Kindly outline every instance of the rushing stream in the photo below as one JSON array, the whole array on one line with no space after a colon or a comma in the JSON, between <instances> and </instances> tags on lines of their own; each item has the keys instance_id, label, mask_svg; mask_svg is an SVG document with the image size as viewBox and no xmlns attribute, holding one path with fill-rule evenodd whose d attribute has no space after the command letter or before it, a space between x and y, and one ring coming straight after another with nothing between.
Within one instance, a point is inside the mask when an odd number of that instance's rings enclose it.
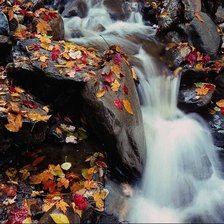
<instances>
[{"instance_id":1,"label":"rushing stream","mask_svg":"<svg viewBox=\"0 0 224 224\"><path fill-rule=\"evenodd\" d=\"M87 44L95 46L103 50L107 48L107 44L111 45L118 44L122 46L129 55L132 54L136 62L135 67L140 80L140 85L138 88L139 95L142 105L142 111L145 128L145 132L147 143L147 158L141 188L135 192L133 197L130 201L130 205L129 214L127 218L130 222L138 223L161 222L190 222L219 223L224 221L224 199L220 196L224 194L224 184L215 168L218 163L211 135L206 125L199 116L194 114L186 115L177 109L177 99L179 84L179 77L174 77L165 69L161 66L157 66L156 59L149 55L151 54L145 51L143 44L131 41L130 35L134 36L145 35L153 37L155 31L154 27L144 26L140 15L135 9L131 14L130 18L126 22L120 21L113 21L106 10L101 3L94 4L89 0L88 3L89 9L88 16L83 19L76 17L65 19L66 35L68 40L81 44ZM77 32L83 35L83 37L77 37Z\"/></svg>"}]
</instances>

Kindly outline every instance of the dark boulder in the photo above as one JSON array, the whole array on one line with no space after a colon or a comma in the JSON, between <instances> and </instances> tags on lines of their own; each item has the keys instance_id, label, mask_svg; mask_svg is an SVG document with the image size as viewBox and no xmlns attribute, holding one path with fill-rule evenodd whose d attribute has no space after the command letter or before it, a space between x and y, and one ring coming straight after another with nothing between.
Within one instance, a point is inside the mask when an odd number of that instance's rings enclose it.
<instances>
[{"instance_id":1,"label":"dark boulder","mask_svg":"<svg viewBox=\"0 0 224 224\"><path fill-rule=\"evenodd\" d=\"M200 13L202 18L205 22L200 22L196 17L191 21L189 25L186 25L186 30L190 39L191 43L201 52L205 54L209 54L210 56L214 58L217 54L219 50L221 42L221 38L217 30L217 28L215 24L212 20L208 15L204 13Z\"/></svg>"},{"instance_id":2,"label":"dark boulder","mask_svg":"<svg viewBox=\"0 0 224 224\"><path fill-rule=\"evenodd\" d=\"M83 108L87 121L95 135L104 142L109 155L110 164L117 170L118 174L129 180L135 177L139 177L142 172L145 158L146 147L140 105L132 75L129 67L123 61L122 68L124 76L120 82L121 86L125 84L128 88L129 92L127 96L123 96L121 91L117 93L109 91L101 99L97 98L95 93L99 87L93 80L87 82L82 92L83 100ZM122 111L115 107L114 101L117 97L121 98L126 97L131 103L134 115L127 113L123 107Z\"/></svg>"},{"instance_id":3,"label":"dark boulder","mask_svg":"<svg viewBox=\"0 0 224 224\"><path fill-rule=\"evenodd\" d=\"M0 58L0 65L5 65L11 61L11 55L12 43L9 37L4 35L0 35L0 47L1 51Z\"/></svg>"},{"instance_id":4,"label":"dark boulder","mask_svg":"<svg viewBox=\"0 0 224 224\"><path fill-rule=\"evenodd\" d=\"M107 10L111 16L112 19L118 20L122 20L128 17L128 14L126 17L125 13L128 13L130 16L130 10L131 12L130 5L128 2L124 4L123 5L123 0L117 0L115 5L114 2L115 1L109 0L104 0L104 2L103 3Z\"/></svg>"},{"instance_id":5,"label":"dark boulder","mask_svg":"<svg viewBox=\"0 0 224 224\"><path fill-rule=\"evenodd\" d=\"M0 35L8 35L9 33L9 25L8 20L5 14L1 12L0 13Z\"/></svg>"},{"instance_id":6,"label":"dark boulder","mask_svg":"<svg viewBox=\"0 0 224 224\"><path fill-rule=\"evenodd\" d=\"M88 14L88 6L86 1L80 0L73 0L75 1L70 1L65 5L65 9L63 10L62 15L63 17L68 18L75 16L77 16L81 18L83 18L87 16Z\"/></svg>"},{"instance_id":7,"label":"dark boulder","mask_svg":"<svg viewBox=\"0 0 224 224\"><path fill-rule=\"evenodd\" d=\"M214 83L216 85L216 89L214 94L214 98L215 100L219 100L224 98L224 74L222 73L220 74L215 78Z\"/></svg>"},{"instance_id":8,"label":"dark boulder","mask_svg":"<svg viewBox=\"0 0 224 224\"><path fill-rule=\"evenodd\" d=\"M159 28L161 31L169 29L181 22L183 18L183 6L180 0L172 0L167 3L164 8L161 12L158 17L158 22Z\"/></svg>"}]
</instances>

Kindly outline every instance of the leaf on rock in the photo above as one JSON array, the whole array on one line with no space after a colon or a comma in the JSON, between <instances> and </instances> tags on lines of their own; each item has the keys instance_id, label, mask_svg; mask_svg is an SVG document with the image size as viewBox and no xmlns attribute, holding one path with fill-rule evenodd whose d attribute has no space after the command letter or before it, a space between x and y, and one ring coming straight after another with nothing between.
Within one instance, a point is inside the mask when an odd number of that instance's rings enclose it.
<instances>
[{"instance_id":1,"label":"leaf on rock","mask_svg":"<svg viewBox=\"0 0 224 224\"><path fill-rule=\"evenodd\" d=\"M113 73L110 72L109 74L105 75L104 76L104 82L106 82L110 84L115 80L115 78L113 74Z\"/></svg>"},{"instance_id":2,"label":"leaf on rock","mask_svg":"<svg viewBox=\"0 0 224 224\"><path fill-rule=\"evenodd\" d=\"M61 52L60 47L58 46L54 46L52 50L52 59L53 61L57 60Z\"/></svg>"},{"instance_id":3,"label":"leaf on rock","mask_svg":"<svg viewBox=\"0 0 224 224\"><path fill-rule=\"evenodd\" d=\"M123 92L128 95L129 90L127 86L125 84L123 87Z\"/></svg>"},{"instance_id":4,"label":"leaf on rock","mask_svg":"<svg viewBox=\"0 0 224 224\"><path fill-rule=\"evenodd\" d=\"M107 191L96 191L93 196L94 200L96 203L96 207L100 209L104 208L104 200L106 197L108 193Z\"/></svg>"},{"instance_id":5,"label":"leaf on rock","mask_svg":"<svg viewBox=\"0 0 224 224\"><path fill-rule=\"evenodd\" d=\"M138 80L138 79L135 69L132 67L131 69L132 77L134 80Z\"/></svg>"},{"instance_id":6,"label":"leaf on rock","mask_svg":"<svg viewBox=\"0 0 224 224\"><path fill-rule=\"evenodd\" d=\"M119 65L115 64L114 63L111 67L111 71L119 78L120 78L121 71L121 67Z\"/></svg>"},{"instance_id":7,"label":"leaf on rock","mask_svg":"<svg viewBox=\"0 0 224 224\"><path fill-rule=\"evenodd\" d=\"M68 180L64 177L60 177L62 178L58 178L57 181L58 181L57 186L59 187L63 187L63 185L65 189L67 189L69 185L69 180Z\"/></svg>"},{"instance_id":8,"label":"leaf on rock","mask_svg":"<svg viewBox=\"0 0 224 224\"><path fill-rule=\"evenodd\" d=\"M70 223L66 215L59 213L53 213L55 214L50 214L51 217L56 224L63 224L61 223L66 224L70 224Z\"/></svg>"},{"instance_id":9,"label":"leaf on rock","mask_svg":"<svg viewBox=\"0 0 224 224\"><path fill-rule=\"evenodd\" d=\"M8 120L8 124L5 125L5 127L8 131L13 132L17 132L21 129L22 125L22 118L21 114L13 115L15 114L9 113L7 119Z\"/></svg>"},{"instance_id":10,"label":"leaf on rock","mask_svg":"<svg viewBox=\"0 0 224 224\"><path fill-rule=\"evenodd\" d=\"M128 113L132 114L133 116L133 112L132 107L130 101L128 99L124 99L123 102L124 107Z\"/></svg>"},{"instance_id":11,"label":"leaf on rock","mask_svg":"<svg viewBox=\"0 0 224 224\"><path fill-rule=\"evenodd\" d=\"M40 19L37 24L36 27L37 29L37 33L39 33L43 35L45 35L49 32L47 31L52 31L52 30L49 24L45 21L41 19Z\"/></svg>"},{"instance_id":12,"label":"leaf on rock","mask_svg":"<svg viewBox=\"0 0 224 224\"><path fill-rule=\"evenodd\" d=\"M99 98L103 97L105 95L106 91L104 89L100 89L96 94L96 97Z\"/></svg>"},{"instance_id":13,"label":"leaf on rock","mask_svg":"<svg viewBox=\"0 0 224 224\"><path fill-rule=\"evenodd\" d=\"M116 78L115 80L112 84L111 82L111 87L112 91L117 92L119 90L120 84L117 80Z\"/></svg>"},{"instance_id":14,"label":"leaf on rock","mask_svg":"<svg viewBox=\"0 0 224 224\"><path fill-rule=\"evenodd\" d=\"M207 95L209 91L209 89L208 88L204 88L204 86L203 86L199 88L194 89L196 90L194 91L198 94L196 95L202 96Z\"/></svg>"},{"instance_id":15,"label":"leaf on rock","mask_svg":"<svg viewBox=\"0 0 224 224\"><path fill-rule=\"evenodd\" d=\"M117 109L121 110L123 107L123 102L119 99L115 99L114 101L114 105L115 105Z\"/></svg>"},{"instance_id":16,"label":"leaf on rock","mask_svg":"<svg viewBox=\"0 0 224 224\"><path fill-rule=\"evenodd\" d=\"M73 52L69 52L68 55L73 59L79 59L83 56L82 55L81 51L77 51Z\"/></svg>"},{"instance_id":17,"label":"leaf on rock","mask_svg":"<svg viewBox=\"0 0 224 224\"><path fill-rule=\"evenodd\" d=\"M66 213L67 209L68 206L69 208L69 206L63 199L56 202L56 208L59 209L65 213Z\"/></svg>"},{"instance_id":18,"label":"leaf on rock","mask_svg":"<svg viewBox=\"0 0 224 224\"><path fill-rule=\"evenodd\" d=\"M31 112L27 114L27 116L30 120L35 121L42 121L47 122L51 116L52 115L42 115L38 113L34 112Z\"/></svg>"},{"instance_id":19,"label":"leaf on rock","mask_svg":"<svg viewBox=\"0 0 224 224\"><path fill-rule=\"evenodd\" d=\"M224 108L224 99L222 99L218 101L217 100L216 104L218 107L223 108Z\"/></svg>"}]
</instances>

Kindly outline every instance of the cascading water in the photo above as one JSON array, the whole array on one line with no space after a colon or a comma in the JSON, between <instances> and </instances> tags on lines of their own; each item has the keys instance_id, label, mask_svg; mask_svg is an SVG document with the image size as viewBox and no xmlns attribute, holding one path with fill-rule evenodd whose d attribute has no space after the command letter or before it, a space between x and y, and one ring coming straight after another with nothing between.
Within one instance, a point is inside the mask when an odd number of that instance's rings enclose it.
<instances>
[{"instance_id":1,"label":"cascading water","mask_svg":"<svg viewBox=\"0 0 224 224\"><path fill-rule=\"evenodd\" d=\"M141 189L137 190L130 203L130 213L127 219L134 223L165 222L207 222L219 223L224 221L224 216L222 210L224 207L224 199L221 197L224 193L224 183L218 176L215 166L217 166L218 161L215 154L215 148L212 141L212 138L206 125L198 115L186 115L177 109L177 97L179 85L179 77L174 77L165 69L159 69L151 56L138 44L126 39L128 35L132 34L153 35L156 30L143 24L140 14L135 10L126 22L112 20L100 1L93 5L91 0L88 0L89 12L87 17L82 19L75 17L65 21L67 36L69 40L81 44L90 44L102 47L103 43L107 47L105 40L110 44L120 44L128 53L135 52L134 58L138 61L135 67L140 80L140 85L138 88L140 99L142 103L142 110L147 142L147 158L142 182ZM78 28L84 37L78 38L74 38L72 32ZM103 26L103 30L96 29ZM104 37L104 41L100 35Z\"/></svg>"}]
</instances>

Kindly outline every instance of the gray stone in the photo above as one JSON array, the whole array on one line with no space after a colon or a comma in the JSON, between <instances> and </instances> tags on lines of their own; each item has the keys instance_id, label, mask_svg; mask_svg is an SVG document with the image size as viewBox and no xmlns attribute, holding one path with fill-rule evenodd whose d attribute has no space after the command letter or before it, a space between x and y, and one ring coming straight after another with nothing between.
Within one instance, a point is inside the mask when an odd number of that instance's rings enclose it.
<instances>
[{"instance_id":1,"label":"gray stone","mask_svg":"<svg viewBox=\"0 0 224 224\"><path fill-rule=\"evenodd\" d=\"M5 14L1 12L0 13L0 35L8 35L9 33L9 25L8 20Z\"/></svg>"},{"instance_id":2,"label":"gray stone","mask_svg":"<svg viewBox=\"0 0 224 224\"><path fill-rule=\"evenodd\" d=\"M82 93L83 99L83 109L89 125L97 137L103 141L108 151L110 161L112 166L116 168L119 172L130 179L134 177L139 177L143 170L143 166L145 158L146 148L140 105L134 82L130 72L130 68L123 62L122 67L125 75L121 81L121 86L125 84L129 89L129 95L124 97L129 99L133 109L134 115L127 113L125 109L121 110L117 109L114 104L114 100L118 95L114 92L107 92L102 98L98 99L95 94L98 87L92 79L86 84Z\"/></svg>"},{"instance_id":3,"label":"gray stone","mask_svg":"<svg viewBox=\"0 0 224 224\"><path fill-rule=\"evenodd\" d=\"M217 28L215 24L210 17L206 14L201 12L201 16L204 21L205 22L201 22L196 18L195 18L191 21L189 25L186 25L186 30L189 36L191 43L195 46L197 50L205 54L209 54L210 56L214 58L217 54L220 47L221 42L221 38L217 30Z\"/></svg>"}]
</instances>

